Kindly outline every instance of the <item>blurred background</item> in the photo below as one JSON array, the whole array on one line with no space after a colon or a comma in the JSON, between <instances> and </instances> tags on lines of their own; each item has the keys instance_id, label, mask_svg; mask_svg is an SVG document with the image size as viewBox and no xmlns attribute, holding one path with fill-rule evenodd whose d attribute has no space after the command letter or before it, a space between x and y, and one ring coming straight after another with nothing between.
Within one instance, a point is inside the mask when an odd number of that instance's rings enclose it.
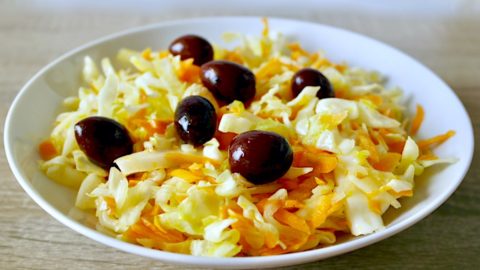
<instances>
[{"instance_id":1,"label":"blurred background","mask_svg":"<svg viewBox=\"0 0 480 270\"><path fill-rule=\"evenodd\" d=\"M34 0L16 1L0 0L0 22L3 53L24 54L32 50L31 44L48 43L53 46L36 46L34 56L38 66L28 66L34 70L66 51L99 37L132 27L158 22L196 17L219 16L269 16L290 18L317 22L349 29L386 42L417 58L431 68L449 83L455 78L461 78L462 86L468 86L470 81L478 74L478 70L471 70L461 74L449 68L453 65L474 66L473 59L468 55L477 49L480 32L480 0L412 0L394 1L366 0L362 1L346 0L331 1L321 0L276 0L272 1L244 0L217 1L213 0L196 1L192 0L161 1L145 0L132 1L120 0L106 0L102 1L86 0L63 1L59 0ZM450 54L446 54L444 50L455 50L455 58ZM455 43L456 49L449 48L450 43Z\"/></svg>"},{"instance_id":2,"label":"blurred background","mask_svg":"<svg viewBox=\"0 0 480 270\"><path fill-rule=\"evenodd\" d=\"M322 23L351 30L385 42L407 53L426 65L446 81L456 92L469 112L475 128L477 146L479 142L480 118L480 4L479 0L412 0L394 1L366 0L362 1L346 0L331 1L319 0L287 0L265 1L260 0L200 1L187 0L165 1L141 0L135 1L115 0L93 1L28 0L20 1L0 0L0 128L3 135L4 118L11 102L20 89L39 69L66 52L95 39L129 28L159 22L197 17L220 16L260 16L281 17ZM293 269L347 269L355 267L366 269L448 269L456 268L473 269L480 263L480 209L478 205L480 190L480 177L479 154L476 152L472 168L455 194L432 215L404 232L372 246L342 256L311 264L288 268ZM143 269L176 269L180 268L107 248L76 233L57 222L35 204L17 184L10 172L2 150L0 162L0 269L104 269L108 268Z\"/></svg>"}]
</instances>

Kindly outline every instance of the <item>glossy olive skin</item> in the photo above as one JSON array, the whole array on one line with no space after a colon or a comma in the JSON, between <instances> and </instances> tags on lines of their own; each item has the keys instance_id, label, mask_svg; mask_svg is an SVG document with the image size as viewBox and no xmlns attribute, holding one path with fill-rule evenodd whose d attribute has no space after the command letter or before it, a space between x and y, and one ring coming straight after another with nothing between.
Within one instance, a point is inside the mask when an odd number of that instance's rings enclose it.
<instances>
[{"instance_id":1,"label":"glossy olive skin","mask_svg":"<svg viewBox=\"0 0 480 270\"><path fill-rule=\"evenodd\" d=\"M295 98L306 86L320 86L320 90L318 91L316 95L319 99L335 97L333 89L329 81L322 73L315 69L309 68L304 68L295 73L292 79L291 86L292 93Z\"/></svg>"},{"instance_id":2,"label":"glossy olive skin","mask_svg":"<svg viewBox=\"0 0 480 270\"><path fill-rule=\"evenodd\" d=\"M287 140L281 136L272 132L254 130L243 133L236 136L231 143L229 147L229 162L231 171L240 174L253 184L265 184L276 180L284 175L289 169L293 160L293 152Z\"/></svg>"},{"instance_id":3,"label":"glossy olive skin","mask_svg":"<svg viewBox=\"0 0 480 270\"><path fill-rule=\"evenodd\" d=\"M254 97L256 92L255 83L255 76L248 68L233 62L221 60L209 62L201 66L201 72L200 76L203 84L209 91L213 93L216 98L224 102L230 103L236 99L245 103L249 101Z\"/></svg>"},{"instance_id":4,"label":"glossy olive skin","mask_svg":"<svg viewBox=\"0 0 480 270\"><path fill-rule=\"evenodd\" d=\"M126 128L115 120L105 117L95 116L86 118L75 124L74 129L75 136L77 143L81 149L93 163L107 170L113 165L114 160L122 156L130 154L133 152L133 143Z\"/></svg>"},{"instance_id":5,"label":"glossy olive skin","mask_svg":"<svg viewBox=\"0 0 480 270\"><path fill-rule=\"evenodd\" d=\"M198 146L203 144L213 138L216 130L217 117L214 106L207 99L200 96L190 96L183 99L177 106L175 113L175 119L174 123L176 131L180 138L185 142Z\"/></svg>"},{"instance_id":6,"label":"glossy olive skin","mask_svg":"<svg viewBox=\"0 0 480 270\"><path fill-rule=\"evenodd\" d=\"M193 58L195 65L199 66L212 60L214 55L213 48L209 42L203 38L199 36L193 35L185 35L176 39L170 44L169 49L170 53L174 55L179 55L182 60Z\"/></svg>"}]
</instances>

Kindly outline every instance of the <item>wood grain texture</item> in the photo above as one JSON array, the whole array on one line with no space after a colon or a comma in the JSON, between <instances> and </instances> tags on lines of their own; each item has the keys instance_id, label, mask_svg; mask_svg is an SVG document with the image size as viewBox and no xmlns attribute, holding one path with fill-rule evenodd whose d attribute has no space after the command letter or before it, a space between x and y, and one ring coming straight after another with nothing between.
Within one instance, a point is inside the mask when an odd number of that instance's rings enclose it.
<instances>
[{"instance_id":1,"label":"wood grain texture","mask_svg":"<svg viewBox=\"0 0 480 270\"><path fill-rule=\"evenodd\" d=\"M293 9L289 12L272 10L268 14L254 9L234 10L198 10L190 9L158 14L151 12L140 13L115 10L61 9L34 9L24 2L21 7L12 1L1 1L0 9L0 130L2 134L6 114L11 102L23 84L42 67L65 52L98 37L128 28L154 22L202 16L231 15L263 15L289 17L333 25L359 32L388 43L413 56L428 66L448 83L456 92L466 107L473 121L476 145L480 145L480 16L440 16L399 13L393 16L346 12L330 12ZM345 255L309 264L291 267L284 269L348 269L352 268L371 269L475 269L480 262L480 152L476 151L473 164L462 185L448 201L430 216L411 228L395 236L376 244ZM78 234L56 221L34 203L19 186L10 171L4 153L2 140L0 155L0 269L177 269L182 268L114 250L97 243ZM472 1L459 1L467 4Z\"/></svg>"}]
</instances>

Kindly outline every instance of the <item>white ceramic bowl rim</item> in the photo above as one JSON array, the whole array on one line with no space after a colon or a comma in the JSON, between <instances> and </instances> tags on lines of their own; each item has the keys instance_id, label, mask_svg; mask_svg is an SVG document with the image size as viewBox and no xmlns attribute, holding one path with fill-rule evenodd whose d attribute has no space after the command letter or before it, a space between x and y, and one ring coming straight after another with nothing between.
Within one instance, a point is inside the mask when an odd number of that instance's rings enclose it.
<instances>
[{"instance_id":1,"label":"white ceramic bowl rim","mask_svg":"<svg viewBox=\"0 0 480 270\"><path fill-rule=\"evenodd\" d=\"M266 267L273 267L314 261L349 252L385 239L410 227L431 213L447 200L457 188L466 174L473 157L474 148L464 156L469 160L461 173L461 178L456 184L451 186L429 206L422 209L411 216L378 232L357 238L351 241L313 250L273 256L253 257L215 258L178 254L150 249L118 240L87 227L66 216L46 201L34 188L20 169L13 155L11 129L14 124L12 120L12 115L17 104L31 84L38 78L57 64L72 55L106 41L126 35L159 27L173 26L178 24L191 23L216 20L220 22L224 20L256 20L260 21L260 17L240 16L242 17L231 16L233 17L207 17L158 23L134 28L123 31L95 40L66 53L43 68L26 83L14 100L8 112L5 124L4 142L7 159L13 173L22 187L37 204L57 220L81 234L109 246L131 253L160 260L164 262L205 267L251 268ZM279 21L287 23L298 23L321 26L337 31L360 37L389 48L397 53L419 65L432 76L439 78L434 73L413 58L398 50L388 45L365 36L346 30L326 25L303 21L279 18L269 17L269 21ZM470 127L471 140L473 146L473 129L470 122ZM447 87L459 102L461 103L455 93ZM468 115L463 105L464 114Z\"/></svg>"}]
</instances>

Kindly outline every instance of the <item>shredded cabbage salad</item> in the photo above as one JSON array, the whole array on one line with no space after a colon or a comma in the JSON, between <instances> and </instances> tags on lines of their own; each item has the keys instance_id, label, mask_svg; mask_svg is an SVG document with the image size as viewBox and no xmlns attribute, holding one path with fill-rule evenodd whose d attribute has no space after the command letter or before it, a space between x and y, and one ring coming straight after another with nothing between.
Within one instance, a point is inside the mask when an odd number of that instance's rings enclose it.
<instances>
[{"instance_id":1,"label":"shredded cabbage salad","mask_svg":"<svg viewBox=\"0 0 480 270\"><path fill-rule=\"evenodd\" d=\"M94 213L98 219L97 229L123 240L150 248L193 255L222 257L271 255L302 251L334 244L340 234L364 235L384 229L382 214L391 207L400 208L399 198L413 196L415 176L420 175L426 167L454 160L437 158L430 149L454 135L453 131L426 140L415 140L413 136L420 127L424 113L420 105L412 121L405 118L401 102L402 92L399 88L385 89L383 77L378 73L331 62L320 52L307 52L297 43L292 43L279 33L270 33L266 20L262 35L250 36L234 33L225 33L224 40L240 42L236 48L230 50L214 45L214 58L236 62L250 69L256 76L256 96L250 105L237 101L221 107L199 80L200 68L190 59L184 61L165 50L155 51L148 48L143 51L119 50L116 60L125 68L116 68L107 57L97 63L90 57L85 57L82 75L84 82L77 95L64 99L66 111L58 115L49 138L40 144L41 168L50 179L78 190L75 207ZM250 130L264 130L277 133L287 139L294 152L293 165L283 177L269 184L255 185L229 170L227 148L234 135ZM80 120L95 115L112 118L126 127L134 141L134 153L117 159L116 166L107 171L92 163L76 143L73 126ZM184 97L199 95L209 100L214 106L220 119L215 137L200 147L182 143L175 132L173 122L176 106ZM318 99L315 95L320 87L307 87L294 99L289 88L293 73L304 67L318 69L328 78L335 91L335 98Z\"/></svg>"}]
</instances>

